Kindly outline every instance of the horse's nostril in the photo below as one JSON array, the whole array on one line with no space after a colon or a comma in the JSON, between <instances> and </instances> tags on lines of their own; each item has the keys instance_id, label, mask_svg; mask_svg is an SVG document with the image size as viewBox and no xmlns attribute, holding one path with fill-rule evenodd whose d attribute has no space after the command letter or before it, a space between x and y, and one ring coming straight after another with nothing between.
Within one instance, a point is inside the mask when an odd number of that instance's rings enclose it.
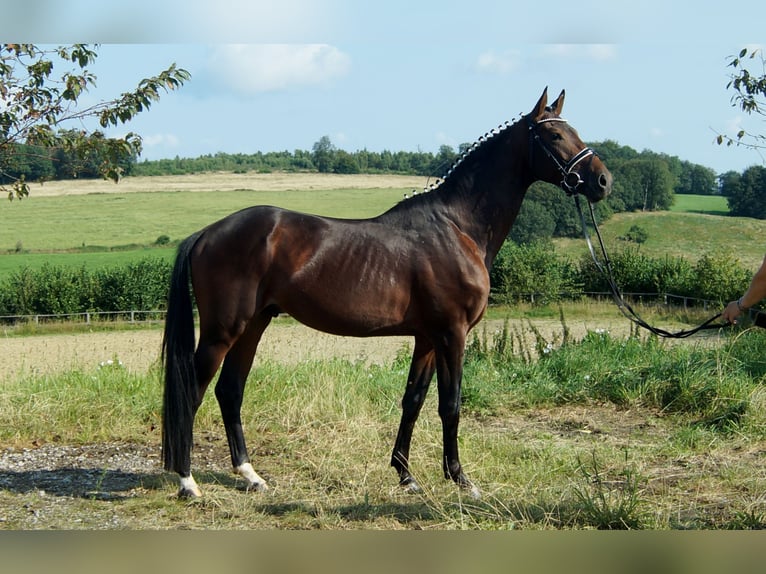
<instances>
[{"instance_id":1,"label":"horse's nostril","mask_svg":"<svg viewBox=\"0 0 766 574\"><path fill-rule=\"evenodd\" d=\"M606 175L602 173L599 177L598 181L601 188L607 188L609 183L608 179Z\"/></svg>"}]
</instances>

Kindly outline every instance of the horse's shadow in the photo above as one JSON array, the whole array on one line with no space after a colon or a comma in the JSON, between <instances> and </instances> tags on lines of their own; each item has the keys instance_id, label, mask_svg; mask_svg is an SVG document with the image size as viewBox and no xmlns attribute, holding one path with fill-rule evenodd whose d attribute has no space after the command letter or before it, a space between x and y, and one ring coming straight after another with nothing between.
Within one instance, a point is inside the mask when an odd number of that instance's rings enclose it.
<instances>
[{"instance_id":1,"label":"horse's shadow","mask_svg":"<svg viewBox=\"0 0 766 574\"><path fill-rule=\"evenodd\" d=\"M19 471L0 470L0 489L20 494L43 492L48 495L99 500L119 500L132 497L137 489L157 490L165 487L168 480L158 473L145 473L93 468L63 467L65 468Z\"/></svg>"},{"instance_id":2,"label":"horse's shadow","mask_svg":"<svg viewBox=\"0 0 766 574\"><path fill-rule=\"evenodd\" d=\"M72 466L53 469L41 469L17 471L0 470L0 490L22 495L43 492L48 496L55 496L112 502L130 499L149 491L165 491L174 493L177 486L175 475L161 471L136 472L98 468L79 468ZM441 519L444 509L435 508L416 495L407 495L406 500L377 503L365 502L338 505L333 511L346 520L361 523L371 523L383 518L390 519L417 528L421 524ZM303 501L293 502L271 500L266 496L256 499L255 508L261 513L279 518L295 515L318 516L319 510L313 503ZM201 485L215 485L244 492L247 488L244 481L227 473L204 471L197 475Z\"/></svg>"}]
</instances>

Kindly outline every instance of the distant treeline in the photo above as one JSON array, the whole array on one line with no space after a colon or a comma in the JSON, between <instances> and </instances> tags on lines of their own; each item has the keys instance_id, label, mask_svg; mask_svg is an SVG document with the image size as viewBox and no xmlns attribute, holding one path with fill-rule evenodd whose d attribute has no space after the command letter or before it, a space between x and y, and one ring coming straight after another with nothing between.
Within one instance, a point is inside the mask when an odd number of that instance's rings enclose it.
<instances>
[{"instance_id":1,"label":"distant treeline","mask_svg":"<svg viewBox=\"0 0 766 574\"><path fill-rule=\"evenodd\" d=\"M0 281L0 316L64 314L164 310L172 264L160 259L148 258L132 264L95 270L46 265L37 270L23 268L8 275ZM609 286L588 256L574 262L559 255L548 241L523 245L505 242L491 271L492 301L496 303L514 303L522 300L529 301L532 293L537 304L580 298L584 292L609 292ZM752 273L731 256L722 254L704 255L695 263L680 257L650 258L633 247L613 254L612 262L617 283L627 293L659 294L668 293L680 296L723 302L735 299L746 289Z\"/></svg>"},{"instance_id":2,"label":"distant treeline","mask_svg":"<svg viewBox=\"0 0 766 574\"><path fill-rule=\"evenodd\" d=\"M602 221L615 212L667 210L673 203L675 194L726 195L733 215L766 218L766 168L755 166L740 174L733 172L717 175L712 169L671 156L646 150L639 152L632 148L609 140L590 144L614 174L613 193L597 207ZM371 151L366 149L350 152L336 148L328 136L324 136L313 145L312 150L301 150L244 154L216 153L193 158L179 158L137 162L135 158L125 157L122 166L124 175L152 176L198 174L212 172L311 172L349 174L405 174L436 178L443 177L456 160L471 147L462 143L457 150L444 144L437 153L418 151ZM10 178L22 176L28 181L57 179L98 177L98 149L86 157L70 157L65 150L48 150L33 146L17 146L11 155L0 156L0 184L9 182ZM545 237L575 236L579 234L579 226L572 202L561 201L561 192L548 184L532 185L511 236L516 241L522 243Z\"/></svg>"}]
</instances>

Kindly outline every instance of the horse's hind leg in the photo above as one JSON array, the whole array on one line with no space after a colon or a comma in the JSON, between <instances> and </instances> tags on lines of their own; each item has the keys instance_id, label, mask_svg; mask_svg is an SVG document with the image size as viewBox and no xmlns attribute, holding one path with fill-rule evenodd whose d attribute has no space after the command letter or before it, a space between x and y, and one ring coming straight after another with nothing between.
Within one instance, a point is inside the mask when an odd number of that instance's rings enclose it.
<instances>
[{"instance_id":1,"label":"horse's hind leg","mask_svg":"<svg viewBox=\"0 0 766 574\"><path fill-rule=\"evenodd\" d=\"M407 385L402 402L402 416L390 464L398 471L401 486L412 492L420 492L420 487L411 473L409 467L409 456L411 440L414 426L420 412L435 370L434 352L431 343L424 339L416 339L414 352L408 376Z\"/></svg>"},{"instance_id":2,"label":"horse's hind leg","mask_svg":"<svg viewBox=\"0 0 766 574\"><path fill-rule=\"evenodd\" d=\"M215 388L215 394L220 407L229 447L234 471L242 476L248 483L248 489L259 490L267 489L266 483L254 470L249 460L241 420L241 408L245 384L250 371L258 344L264 331L271 321L272 315L264 313L255 318L229 351L224 361L220 376Z\"/></svg>"},{"instance_id":3,"label":"horse's hind leg","mask_svg":"<svg viewBox=\"0 0 766 574\"><path fill-rule=\"evenodd\" d=\"M201 339L194 356L196 379L196 386L194 390L196 394L193 406L192 421L195 416L202 402L206 390L219 367L229 347L229 343L221 341L213 342ZM187 452L182 467L176 469L180 478L180 487L178 495L184 498L201 496L201 492L191 473L191 463L190 452Z\"/></svg>"}]
</instances>

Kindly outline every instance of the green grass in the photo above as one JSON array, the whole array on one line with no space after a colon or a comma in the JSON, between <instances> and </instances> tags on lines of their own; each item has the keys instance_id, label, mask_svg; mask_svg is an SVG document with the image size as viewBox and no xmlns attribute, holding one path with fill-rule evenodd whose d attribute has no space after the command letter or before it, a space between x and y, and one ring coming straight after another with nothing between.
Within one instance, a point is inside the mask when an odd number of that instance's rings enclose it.
<instances>
[{"instance_id":1,"label":"green grass","mask_svg":"<svg viewBox=\"0 0 766 574\"><path fill-rule=\"evenodd\" d=\"M47 263L54 265L92 268L118 265L139 260L149 255L172 259L175 248L159 248L154 245L160 235L166 235L175 243L195 231L235 211L252 205L269 204L306 212L345 218L374 216L388 209L401 199L404 190L392 189L341 190L328 190L263 192L259 191L120 193L40 197L31 197L21 202L0 202L0 276L23 267L38 268Z\"/></svg>"},{"instance_id":2,"label":"green grass","mask_svg":"<svg viewBox=\"0 0 766 574\"><path fill-rule=\"evenodd\" d=\"M363 217L375 215L394 205L402 196L403 190L336 190L261 192L255 191L119 193L41 197L32 197L20 202L0 202L0 251L13 252L18 250L37 251L58 251L91 247L113 247L129 245L151 245L162 235L178 240L226 215L245 207L262 204L270 204L306 212L341 217Z\"/></svg>"},{"instance_id":3,"label":"green grass","mask_svg":"<svg viewBox=\"0 0 766 574\"><path fill-rule=\"evenodd\" d=\"M764 333L753 332L730 339L721 346L668 346L652 338L624 339L593 331L581 339L554 344L541 360L529 360L532 349L511 351L514 326L504 336L472 345L468 353L460 441L466 471L484 490L482 501L469 500L441 476L441 432L434 388L428 397L414 435L411 463L425 491L421 496L400 493L387 461L395 434L407 365L404 353L390 365L380 367L333 359L288 365L268 361L257 364L247 388L242 413L255 465L271 484L271 492L262 495L237 491L241 483L227 474L228 452L213 392L207 394L196 423L195 469L205 494L203 500L186 503L173 500L173 477L157 472L135 477L132 491L113 492L94 483L91 497L66 496L57 501L56 512L31 514L27 509L44 507L46 492L0 490L5 528L104 527L96 517L109 513L114 528L480 529L615 529L764 528L763 475L757 448L766 437L762 384ZM85 372L78 371L0 382L0 444L122 442L150 445L159 444L160 373L132 374L115 365Z\"/></svg>"},{"instance_id":4,"label":"green grass","mask_svg":"<svg viewBox=\"0 0 766 574\"><path fill-rule=\"evenodd\" d=\"M634 224L646 230L649 239L640 246L641 251L650 257L679 256L695 261L703 254L719 251L726 251L735 255L746 266L755 271L763 259L764 251L762 238L766 235L766 221L755 219L670 211L670 212L624 213L616 214L599 226L608 252L613 252L629 245L636 246L622 239ZM557 251L574 259L589 255L583 239L554 239ZM591 240L596 241L594 233Z\"/></svg>"},{"instance_id":5,"label":"green grass","mask_svg":"<svg viewBox=\"0 0 766 574\"><path fill-rule=\"evenodd\" d=\"M306 212L341 217L369 217L383 212L400 200L405 189L374 189L360 190L337 189L331 190L156 192L107 193L30 198L21 202L0 202L0 275L24 266L36 268L47 262L58 265L81 266L103 266L139 260L161 235L166 235L174 242L228 214L251 205L270 204ZM745 218L732 218L714 214L725 212L725 198L718 196L685 196L676 197L676 204L671 212L617 214L600 226L609 251L620 249L625 243L622 239L633 224L647 230L649 240L640 248L649 256L680 255L695 260L702 254L719 249L727 249L736 254L746 266L756 269L763 257L761 239L766 232L766 222ZM588 255L583 239L555 239L558 252L574 258ZM172 257L173 249L162 249L162 257Z\"/></svg>"},{"instance_id":6,"label":"green grass","mask_svg":"<svg viewBox=\"0 0 766 574\"><path fill-rule=\"evenodd\" d=\"M0 277L22 268L39 269L47 264L56 267L86 267L91 270L95 269L124 266L131 263L135 263L148 257L156 257L171 261L175 254L175 247L159 247L155 248L148 248L95 252L36 253L24 253L0 255Z\"/></svg>"},{"instance_id":7,"label":"green grass","mask_svg":"<svg viewBox=\"0 0 766 574\"><path fill-rule=\"evenodd\" d=\"M727 215L729 211L727 200L725 196L677 194L673 205L670 210L675 212L698 213L702 213L714 215Z\"/></svg>"}]
</instances>

